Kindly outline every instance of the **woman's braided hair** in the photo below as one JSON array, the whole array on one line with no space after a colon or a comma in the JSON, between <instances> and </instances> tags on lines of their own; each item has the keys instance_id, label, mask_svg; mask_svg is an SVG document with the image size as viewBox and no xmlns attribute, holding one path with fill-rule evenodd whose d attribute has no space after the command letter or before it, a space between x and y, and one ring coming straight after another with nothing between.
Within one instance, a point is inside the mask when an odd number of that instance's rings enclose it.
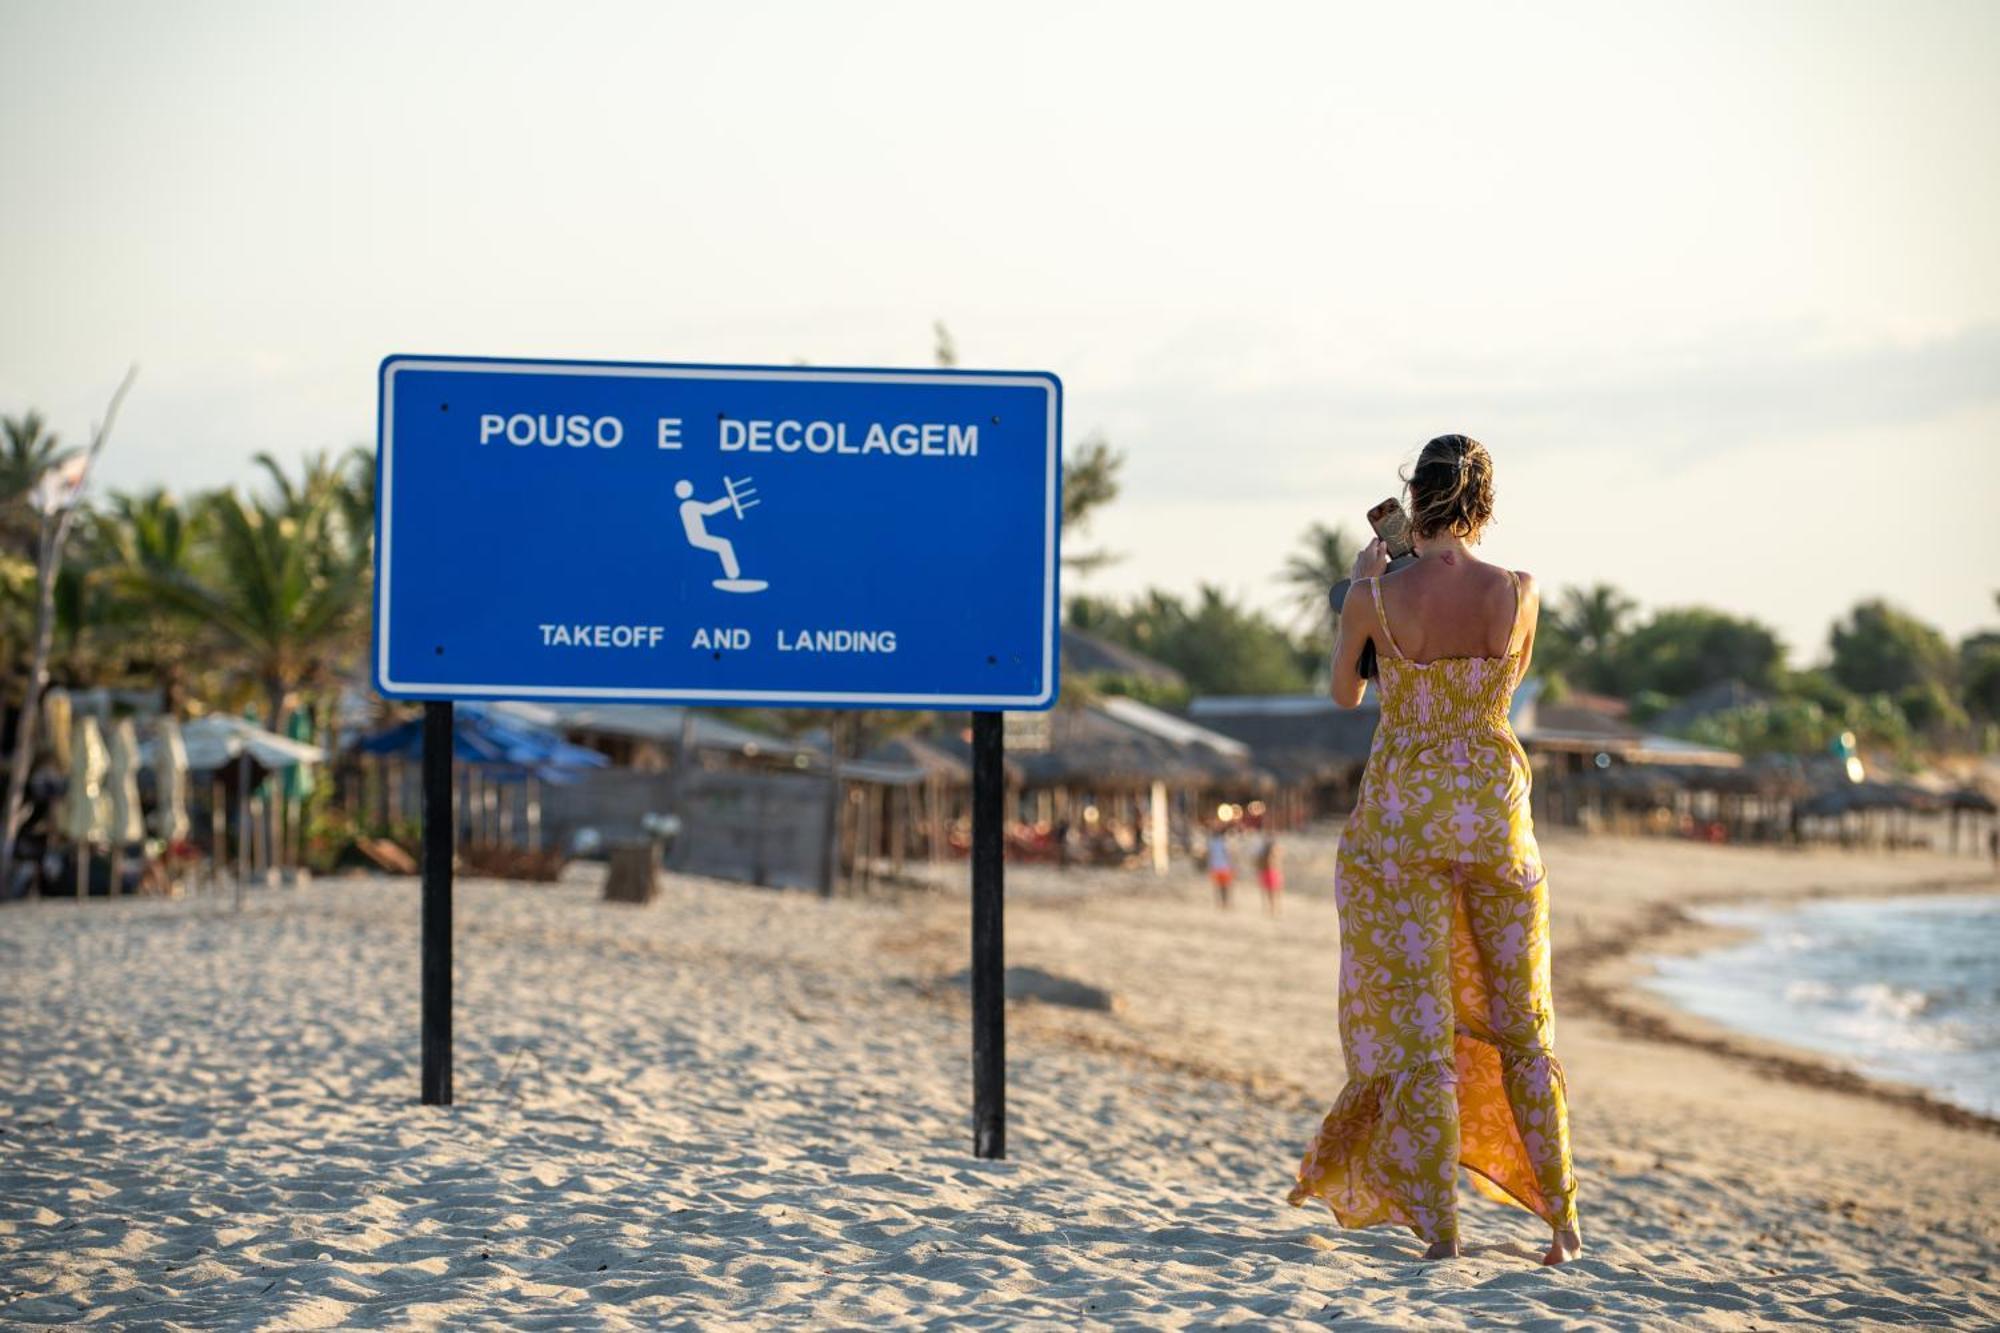
<instances>
[{"instance_id":1,"label":"woman's braided hair","mask_svg":"<svg viewBox=\"0 0 2000 1333\"><path fill-rule=\"evenodd\" d=\"M1485 447L1466 435L1454 434L1435 437L1424 446L1413 469L1402 474L1410 497L1410 521L1416 537L1427 538L1446 532L1474 541L1493 519L1493 463Z\"/></svg>"}]
</instances>

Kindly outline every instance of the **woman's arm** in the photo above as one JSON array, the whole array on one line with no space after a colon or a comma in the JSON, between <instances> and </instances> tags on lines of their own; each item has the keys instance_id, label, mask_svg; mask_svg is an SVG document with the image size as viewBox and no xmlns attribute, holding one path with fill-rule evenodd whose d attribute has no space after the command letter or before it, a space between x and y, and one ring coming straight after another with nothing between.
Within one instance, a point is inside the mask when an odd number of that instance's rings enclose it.
<instances>
[{"instance_id":1,"label":"woman's arm","mask_svg":"<svg viewBox=\"0 0 2000 1333\"><path fill-rule=\"evenodd\" d=\"M1330 664L1330 697L1341 707L1350 708L1359 706L1367 684L1358 671L1359 658L1364 645L1375 636L1377 621L1373 593L1362 586L1365 579L1379 576L1387 567L1386 546L1379 538L1362 547L1354 562L1350 588L1343 605Z\"/></svg>"},{"instance_id":2,"label":"woman's arm","mask_svg":"<svg viewBox=\"0 0 2000 1333\"><path fill-rule=\"evenodd\" d=\"M1519 571L1519 595L1522 601L1519 615L1525 626L1522 636L1520 678L1525 678L1531 666L1533 649L1539 616L1539 588L1532 575Z\"/></svg>"}]
</instances>

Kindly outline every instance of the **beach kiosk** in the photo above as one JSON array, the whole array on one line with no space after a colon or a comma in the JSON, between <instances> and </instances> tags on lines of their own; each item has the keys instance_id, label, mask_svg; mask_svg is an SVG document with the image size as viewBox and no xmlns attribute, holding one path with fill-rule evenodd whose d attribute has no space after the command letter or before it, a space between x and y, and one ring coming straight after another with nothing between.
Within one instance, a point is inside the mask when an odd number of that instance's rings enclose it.
<instances>
[{"instance_id":1,"label":"beach kiosk","mask_svg":"<svg viewBox=\"0 0 2000 1333\"><path fill-rule=\"evenodd\" d=\"M451 1102L451 743L455 702L505 700L970 711L973 718L972 965L974 1146L979 1157L1005 1156L1002 892L1003 711L1049 709L1058 691L1061 383L1050 373L645 364L394 355L380 364L373 676L383 696L424 702L422 1101Z\"/></svg>"}]
</instances>

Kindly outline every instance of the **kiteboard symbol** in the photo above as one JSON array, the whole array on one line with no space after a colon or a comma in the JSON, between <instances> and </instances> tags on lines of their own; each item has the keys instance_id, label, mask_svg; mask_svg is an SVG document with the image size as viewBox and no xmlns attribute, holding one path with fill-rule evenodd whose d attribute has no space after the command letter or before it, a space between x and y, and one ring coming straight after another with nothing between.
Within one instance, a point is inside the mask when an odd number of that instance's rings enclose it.
<instances>
[{"instance_id":1,"label":"kiteboard symbol","mask_svg":"<svg viewBox=\"0 0 2000 1333\"><path fill-rule=\"evenodd\" d=\"M706 524L708 518L730 511L741 521L748 510L760 503L750 478L736 479L724 477L724 496L712 501L695 500L693 484L684 479L676 483L675 492L680 501L679 513L689 544L697 549L712 552L721 560L725 577L712 581L712 587L734 593L757 593L769 587L768 581L743 578L733 544L729 539L708 531Z\"/></svg>"}]
</instances>

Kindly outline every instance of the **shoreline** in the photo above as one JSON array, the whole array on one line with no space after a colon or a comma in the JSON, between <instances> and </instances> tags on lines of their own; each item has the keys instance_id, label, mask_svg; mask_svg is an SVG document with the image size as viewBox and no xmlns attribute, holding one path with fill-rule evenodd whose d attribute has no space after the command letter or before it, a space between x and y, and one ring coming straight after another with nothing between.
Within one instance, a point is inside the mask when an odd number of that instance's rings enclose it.
<instances>
[{"instance_id":1,"label":"shoreline","mask_svg":"<svg viewBox=\"0 0 2000 1333\"><path fill-rule=\"evenodd\" d=\"M1778 1080L1868 1099L1905 1109L1948 1127L2000 1136L2000 1119L1962 1107L1918 1086L1865 1074L1839 1063L1836 1057L1749 1034L1688 1012L1641 986L1654 955L1690 956L1751 937L1750 931L1702 922L1691 915L1695 908L1765 906L1792 909L1812 901L1838 900L1861 901L1938 895L2000 896L2000 882L1977 884L1956 879L1866 886L1819 886L1802 893L1775 896L1729 893L1698 896L1681 903L1649 905L1636 927L1623 934L1588 938L1569 947L1567 968L1558 968L1556 987L1559 1019L1566 1003L1610 1024L1623 1035L1706 1052Z\"/></svg>"},{"instance_id":2,"label":"shoreline","mask_svg":"<svg viewBox=\"0 0 2000 1333\"><path fill-rule=\"evenodd\" d=\"M1555 986L1557 1022L1599 1022L1619 1037L1650 1041L1704 1053L1776 1081L1855 1097L1912 1112L1932 1123L2000 1138L2000 1119L1955 1104L1919 1086L1859 1072L1840 1063L1839 1057L1739 1031L1686 1011L1643 987L1652 956L1694 954L1748 937L1748 931L1698 921L1691 913L1710 907L1763 906L1784 909L1823 899L1864 900L1943 894L2000 895L2000 884L1983 861L1915 866L1919 852L1903 863L1920 872L1912 879L1884 876L1847 884L1830 873L1793 883L1788 876L1664 899L1640 895L1607 905L1556 899ZM1082 1022L1058 1007L1030 1001L1009 1004L1010 1034L1117 1058L1137 1067L1226 1083L1269 1105L1320 1106L1325 1091L1288 1069L1157 1043L1143 1027ZM1117 880L1058 893L1041 883L1048 871L1031 869L1019 900L1010 876L1009 919L1071 907L1104 906L1108 898L1137 906L1158 896L1170 881ZM916 986L929 999L956 1012L969 1006L963 991L946 983L940 948L956 949L956 928L947 927L940 941L934 917L928 927L885 942L895 951L915 958L929 954L930 974ZM1579 864L1593 854L1612 854L1624 839L1565 833L1543 839L1557 875L1572 879L1591 872ZM1698 856L1764 858L1811 873L1816 867L1775 848L1680 848ZM1062 961L1010 934L1009 965L1059 966ZM1845 871L1865 868L1825 853L1807 853ZM1181 876L1180 893L1202 898L1207 886ZM1323 894L1294 891L1302 906ZM1741 870L1755 875L1755 861L1745 860Z\"/></svg>"},{"instance_id":3,"label":"shoreline","mask_svg":"<svg viewBox=\"0 0 2000 1333\"><path fill-rule=\"evenodd\" d=\"M1748 932L1700 923L1683 907L1663 906L1653 909L1640 933L1625 942L1603 941L1569 948L1571 958L1582 952L1581 977L1555 978L1558 1021L1573 1016L1602 1021L1621 1035L1699 1051L1784 1082L1863 1098L1913 1112L1941 1125L2000 1137L2000 1120L1949 1102L1923 1088L1857 1072L1826 1054L1756 1036L1694 1015L1639 986L1651 956L1696 954L1744 938ZM1088 1033L1033 1022L1037 1002L1009 1001L1009 1017L1026 1035L1094 1054L1107 1055L1153 1071L1197 1078L1236 1087L1255 1100L1318 1106L1318 1093L1301 1082L1243 1070L1220 1062L1178 1057L1129 1038ZM1877 893L1833 891L1789 900L1787 906L1825 898L1857 900L1946 892L1976 895L1983 891L1968 887L1934 888ZM917 987L929 999L962 1018L971 1008L960 988L934 979ZM1695 907L1728 906L1765 902L1755 898L1718 897L1689 904Z\"/></svg>"}]
</instances>

